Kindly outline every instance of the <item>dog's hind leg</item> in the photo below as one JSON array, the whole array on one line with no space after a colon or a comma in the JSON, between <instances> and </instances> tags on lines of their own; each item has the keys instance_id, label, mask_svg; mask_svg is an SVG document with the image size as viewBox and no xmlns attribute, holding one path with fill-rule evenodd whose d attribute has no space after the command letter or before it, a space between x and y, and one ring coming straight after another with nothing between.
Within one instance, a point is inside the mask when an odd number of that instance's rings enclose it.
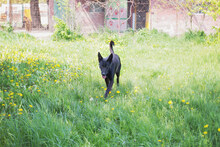
<instances>
[{"instance_id":1,"label":"dog's hind leg","mask_svg":"<svg viewBox=\"0 0 220 147\"><path fill-rule=\"evenodd\" d=\"M118 72L117 74L116 72L117 80L117 86L119 86L119 80L120 72Z\"/></svg>"},{"instance_id":2,"label":"dog's hind leg","mask_svg":"<svg viewBox=\"0 0 220 147\"><path fill-rule=\"evenodd\" d=\"M120 65L117 72L116 71L117 81L117 86L119 86L119 79L120 73L121 65Z\"/></svg>"}]
</instances>

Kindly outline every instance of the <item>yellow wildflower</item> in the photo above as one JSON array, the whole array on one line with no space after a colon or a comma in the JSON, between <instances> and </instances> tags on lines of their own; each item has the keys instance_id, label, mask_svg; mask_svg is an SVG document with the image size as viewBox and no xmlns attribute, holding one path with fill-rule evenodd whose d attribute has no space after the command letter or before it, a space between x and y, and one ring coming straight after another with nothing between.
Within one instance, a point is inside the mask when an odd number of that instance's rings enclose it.
<instances>
[{"instance_id":1,"label":"yellow wildflower","mask_svg":"<svg viewBox=\"0 0 220 147\"><path fill-rule=\"evenodd\" d=\"M24 110L21 108L17 110L20 111L20 112Z\"/></svg>"},{"instance_id":2,"label":"yellow wildflower","mask_svg":"<svg viewBox=\"0 0 220 147\"><path fill-rule=\"evenodd\" d=\"M20 115L23 113L21 112L17 113Z\"/></svg>"},{"instance_id":3,"label":"yellow wildflower","mask_svg":"<svg viewBox=\"0 0 220 147\"><path fill-rule=\"evenodd\" d=\"M158 140L158 142L163 142L160 140Z\"/></svg>"},{"instance_id":4,"label":"yellow wildflower","mask_svg":"<svg viewBox=\"0 0 220 147\"><path fill-rule=\"evenodd\" d=\"M28 106L32 108L34 106L30 105Z\"/></svg>"},{"instance_id":5,"label":"yellow wildflower","mask_svg":"<svg viewBox=\"0 0 220 147\"><path fill-rule=\"evenodd\" d=\"M116 93L120 93L120 91L116 91Z\"/></svg>"},{"instance_id":6,"label":"yellow wildflower","mask_svg":"<svg viewBox=\"0 0 220 147\"><path fill-rule=\"evenodd\" d=\"M114 108L111 109L114 110Z\"/></svg>"},{"instance_id":7,"label":"yellow wildflower","mask_svg":"<svg viewBox=\"0 0 220 147\"><path fill-rule=\"evenodd\" d=\"M187 106L189 103L190 102L186 102Z\"/></svg>"},{"instance_id":8,"label":"yellow wildflower","mask_svg":"<svg viewBox=\"0 0 220 147\"><path fill-rule=\"evenodd\" d=\"M218 132L220 132L220 128L218 128Z\"/></svg>"},{"instance_id":9,"label":"yellow wildflower","mask_svg":"<svg viewBox=\"0 0 220 147\"><path fill-rule=\"evenodd\" d=\"M132 110L130 112L134 113L136 111Z\"/></svg>"},{"instance_id":10,"label":"yellow wildflower","mask_svg":"<svg viewBox=\"0 0 220 147\"><path fill-rule=\"evenodd\" d=\"M5 104L2 104L2 106L5 106Z\"/></svg>"},{"instance_id":11,"label":"yellow wildflower","mask_svg":"<svg viewBox=\"0 0 220 147\"><path fill-rule=\"evenodd\" d=\"M162 99L159 99L159 101L162 101Z\"/></svg>"},{"instance_id":12,"label":"yellow wildflower","mask_svg":"<svg viewBox=\"0 0 220 147\"><path fill-rule=\"evenodd\" d=\"M202 133L206 135L208 132L206 131Z\"/></svg>"},{"instance_id":13,"label":"yellow wildflower","mask_svg":"<svg viewBox=\"0 0 220 147\"><path fill-rule=\"evenodd\" d=\"M183 103L185 103L185 100L182 100Z\"/></svg>"},{"instance_id":14,"label":"yellow wildflower","mask_svg":"<svg viewBox=\"0 0 220 147\"><path fill-rule=\"evenodd\" d=\"M12 114L8 114L9 118L11 115Z\"/></svg>"},{"instance_id":15,"label":"yellow wildflower","mask_svg":"<svg viewBox=\"0 0 220 147\"><path fill-rule=\"evenodd\" d=\"M204 128L208 128L208 124L204 126Z\"/></svg>"},{"instance_id":16,"label":"yellow wildflower","mask_svg":"<svg viewBox=\"0 0 220 147\"><path fill-rule=\"evenodd\" d=\"M169 100L168 104L172 104L174 102L170 101Z\"/></svg>"}]
</instances>

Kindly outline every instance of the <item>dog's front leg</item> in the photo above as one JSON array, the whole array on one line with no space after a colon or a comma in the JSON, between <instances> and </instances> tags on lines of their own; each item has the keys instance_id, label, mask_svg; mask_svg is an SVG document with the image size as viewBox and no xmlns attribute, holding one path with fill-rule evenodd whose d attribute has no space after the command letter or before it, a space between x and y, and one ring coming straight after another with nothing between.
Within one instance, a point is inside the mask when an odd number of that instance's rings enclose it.
<instances>
[{"instance_id":1,"label":"dog's front leg","mask_svg":"<svg viewBox=\"0 0 220 147\"><path fill-rule=\"evenodd\" d=\"M114 81L115 80L110 80L110 84L109 82L105 95L105 97L106 99L109 93L112 89L112 88Z\"/></svg>"}]
</instances>

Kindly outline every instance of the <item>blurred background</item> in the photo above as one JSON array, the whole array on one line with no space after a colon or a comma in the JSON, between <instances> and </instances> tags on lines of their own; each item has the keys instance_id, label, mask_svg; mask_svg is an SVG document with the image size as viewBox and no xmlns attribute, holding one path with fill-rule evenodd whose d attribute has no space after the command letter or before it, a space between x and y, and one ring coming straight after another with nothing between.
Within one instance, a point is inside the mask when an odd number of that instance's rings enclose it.
<instances>
[{"instance_id":1,"label":"blurred background","mask_svg":"<svg viewBox=\"0 0 220 147\"><path fill-rule=\"evenodd\" d=\"M220 28L220 19L219 14L220 2L217 0L1 0L0 5L0 25L4 25L6 23L10 23L15 30L24 29L25 27L25 22L24 18L26 17L31 23L32 30L48 30L53 31L55 23L56 23L55 18L63 20L71 30L78 30L82 33L85 34L97 32L105 30L123 32L127 30L135 30L144 28L151 29L156 29L165 32L172 36L180 35L189 30L203 31L207 34L215 32L215 28Z\"/></svg>"}]
</instances>

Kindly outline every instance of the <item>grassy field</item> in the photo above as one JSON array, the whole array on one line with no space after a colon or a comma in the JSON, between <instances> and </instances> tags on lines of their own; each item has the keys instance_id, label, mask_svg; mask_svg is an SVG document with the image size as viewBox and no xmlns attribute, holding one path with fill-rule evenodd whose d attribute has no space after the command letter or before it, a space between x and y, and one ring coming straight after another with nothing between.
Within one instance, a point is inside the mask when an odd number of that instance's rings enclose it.
<instances>
[{"instance_id":1,"label":"grassy field","mask_svg":"<svg viewBox=\"0 0 220 147\"><path fill-rule=\"evenodd\" d=\"M122 35L104 33L92 35L74 42L44 40L38 40L26 34L10 34L0 31L0 146L125 146L201 146L220 146L220 44L198 43L194 41L187 41L182 38L172 38L165 34L152 31L142 30L136 33L128 32ZM121 58L122 66L120 82L120 86L113 85L112 91L107 100L103 98L106 86L99 69L97 53L99 50L104 57L109 55L109 40L114 40L116 44L114 50Z\"/></svg>"}]
</instances>

